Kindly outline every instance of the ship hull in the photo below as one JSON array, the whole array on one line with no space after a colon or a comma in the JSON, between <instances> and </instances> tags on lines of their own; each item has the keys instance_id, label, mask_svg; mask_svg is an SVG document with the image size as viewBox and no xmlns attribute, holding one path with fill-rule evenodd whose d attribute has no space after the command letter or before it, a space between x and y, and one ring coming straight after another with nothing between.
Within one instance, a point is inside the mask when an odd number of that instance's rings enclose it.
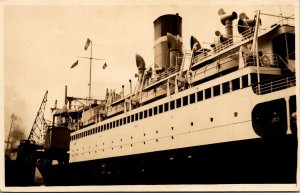
<instances>
[{"instance_id":1,"label":"ship hull","mask_svg":"<svg viewBox=\"0 0 300 193\"><path fill-rule=\"evenodd\" d=\"M278 184L296 183L297 159L297 137L291 134L274 138L261 138L237 141L215 144L162 151L119 157L72 163L61 165L52 165L47 171L44 177L46 185L126 185L137 184L141 185L162 184L256 184L280 183Z\"/></svg>"}]
</instances>

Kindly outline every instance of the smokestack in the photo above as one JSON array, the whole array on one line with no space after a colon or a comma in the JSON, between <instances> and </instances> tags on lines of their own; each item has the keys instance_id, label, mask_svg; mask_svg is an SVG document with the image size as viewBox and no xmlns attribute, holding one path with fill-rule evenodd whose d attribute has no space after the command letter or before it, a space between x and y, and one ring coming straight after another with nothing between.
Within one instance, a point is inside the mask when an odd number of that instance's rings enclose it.
<instances>
[{"instance_id":1,"label":"smokestack","mask_svg":"<svg viewBox=\"0 0 300 193\"><path fill-rule=\"evenodd\" d=\"M222 9L219 9L218 13L220 17L221 23L225 26L226 32L227 39L228 38L233 38L233 32L232 21L235 19L237 19L237 14L236 12L232 12L232 14L230 14L226 15L225 11L221 8Z\"/></svg>"},{"instance_id":2,"label":"smokestack","mask_svg":"<svg viewBox=\"0 0 300 193\"><path fill-rule=\"evenodd\" d=\"M122 97L124 97L124 85L122 85Z\"/></svg>"},{"instance_id":3,"label":"smokestack","mask_svg":"<svg viewBox=\"0 0 300 193\"><path fill-rule=\"evenodd\" d=\"M181 41L182 33L182 19L179 15L178 13L176 14L170 14L161 16L154 21L154 62L158 67L159 68L168 68L170 63L170 53L168 40L167 33L169 33L176 36L181 45L182 39ZM178 47L179 52L182 52L182 46Z\"/></svg>"}]
</instances>

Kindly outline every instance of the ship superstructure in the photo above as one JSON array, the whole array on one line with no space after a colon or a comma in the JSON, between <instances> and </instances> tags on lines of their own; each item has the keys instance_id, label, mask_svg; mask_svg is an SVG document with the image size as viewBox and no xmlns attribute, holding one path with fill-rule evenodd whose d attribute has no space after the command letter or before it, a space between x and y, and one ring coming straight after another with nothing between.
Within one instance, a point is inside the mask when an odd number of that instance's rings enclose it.
<instances>
[{"instance_id":1,"label":"ship superstructure","mask_svg":"<svg viewBox=\"0 0 300 193\"><path fill-rule=\"evenodd\" d=\"M65 109L56 109L53 118L53 125L47 136L47 149L54 152L62 148L60 155L64 154L58 165L50 165L51 170L45 172L50 184L56 184L59 180L52 180L56 172L70 184L179 183L233 183L235 179L239 183L267 182L294 183L296 178L295 170L296 136L297 127L296 122L295 27L286 22L292 18L280 17L280 22L269 26L263 26L259 10L252 20L243 12L238 16L236 12L227 15L222 8L219 12L221 22L225 27L226 34L216 31L214 43L205 49L193 35L190 40L190 51L182 48L182 18L177 14L164 15L154 20L154 65L147 67L141 55L136 54L137 75L138 79L136 87L129 95L118 94L107 88L105 100L75 98L66 96ZM272 171L282 159L283 154L289 157L283 161L284 169L274 176ZM89 104L76 109L72 108L73 100L83 100ZM250 180L244 178L240 181L239 177L242 168ZM233 34L233 27L236 20L239 34ZM226 172L230 173L232 168L233 173L227 182L224 176ZM263 163L255 164L255 156L259 156ZM266 164L266 160L273 160L273 164ZM58 144L55 138L60 137ZM217 170L222 173L216 176ZM261 172L255 177L257 170ZM264 179L273 176L274 179Z\"/></svg>"}]
</instances>

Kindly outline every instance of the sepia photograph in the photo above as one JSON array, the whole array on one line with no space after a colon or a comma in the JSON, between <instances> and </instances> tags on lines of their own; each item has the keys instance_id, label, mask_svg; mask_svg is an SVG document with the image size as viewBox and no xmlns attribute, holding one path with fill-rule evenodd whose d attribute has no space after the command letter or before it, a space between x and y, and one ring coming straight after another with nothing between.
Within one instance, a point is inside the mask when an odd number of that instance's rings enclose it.
<instances>
[{"instance_id":1,"label":"sepia photograph","mask_svg":"<svg viewBox=\"0 0 300 193\"><path fill-rule=\"evenodd\" d=\"M136 0L52 1L8 1L0 1L1 37L1 101L2 109L0 119L2 128L0 132L3 156L1 160L1 191L11 192L46 191L101 191L278 191L299 191L298 178L298 145L299 111L299 54L299 10L299 0L236 1L230 0L214 1Z\"/></svg>"}]
</instances>

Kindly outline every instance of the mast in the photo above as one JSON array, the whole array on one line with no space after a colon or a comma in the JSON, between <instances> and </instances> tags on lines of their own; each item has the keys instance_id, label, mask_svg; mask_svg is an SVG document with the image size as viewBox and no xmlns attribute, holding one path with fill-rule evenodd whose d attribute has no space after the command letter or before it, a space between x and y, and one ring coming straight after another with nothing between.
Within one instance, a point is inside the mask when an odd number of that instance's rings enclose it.
<instances>
[{"instance_id":1,"label":"mast","mask_svg":"<svg viewBox=\"0 0 300 193\"><path fill-rule=\"evenodd\" d=\"M89 42L91 42L90 57L90 69L89 84L89 98L91 98L91 78L92 64L92 41Z\"/></svg>"},{"instance_id":2,"label":"mast","mask_svg":"<svg viewBox=\"0 0 300 193\"><path fill-rule=\"evenodd\" d=\"M258 46L258 27L260 16L260 10L258 10L256 14L255 30L254 33L253 40L252 51L256 50L255 51L256 57L257 73L258 90L258 94L260 94L260 72L259 63Z\"/></svg>"}]
</instances>

